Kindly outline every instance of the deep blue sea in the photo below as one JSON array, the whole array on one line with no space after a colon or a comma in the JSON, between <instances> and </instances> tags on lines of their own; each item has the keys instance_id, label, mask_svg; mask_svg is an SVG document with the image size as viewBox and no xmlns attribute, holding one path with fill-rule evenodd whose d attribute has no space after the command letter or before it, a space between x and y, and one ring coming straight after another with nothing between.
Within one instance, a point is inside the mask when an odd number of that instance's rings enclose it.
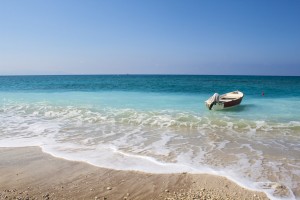
<instances>
[{"instance_id":1,"label":"deep blue sea","mask_svg":"<svg viewBox=\"0 0 300 200\"><path fill-rule=\"evenodd\" d=\"M247 188L263 191L272 199L300 199L300 77L244 76L211 76L167 75L71 75L69 76L0 76L0 147L39 146L46 152L58 157L86 162L101 167L124 170L135 170L153 173L171 173L175 172L208 173L224 176ZM245 95L241 105L232 109L217 111L208 110L203 102L215 93L222 94L236 90L242 91Z\"/></svg>"}]
</instances>

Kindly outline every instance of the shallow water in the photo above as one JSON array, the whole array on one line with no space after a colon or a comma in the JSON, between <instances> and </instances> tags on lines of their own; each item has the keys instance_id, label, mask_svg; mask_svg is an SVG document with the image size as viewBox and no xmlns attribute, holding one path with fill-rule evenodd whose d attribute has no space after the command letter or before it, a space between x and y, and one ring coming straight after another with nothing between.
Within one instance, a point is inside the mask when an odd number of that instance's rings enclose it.
<instances>
[{"instance_id":1,"label":"shallow water","mask_svg":"<svg viewBox=\"0 0 300 200\"><path fill-rule=\"evenodd\" d=\"M127 170L137 170L154 173L171 173L176 172L209 173L225 176L250 189L263 190L273 199L295 199L300 197L300 86L300 77L266 77L244 76L19 76L15 77L0 77L0 146L40 146L44 151L63 158L87 162L97 166ZM204 101L215 92L224 93L238 89L246 94L241 105L231 110L209 111L204 105Z\"/></svg>"}]
</instances>

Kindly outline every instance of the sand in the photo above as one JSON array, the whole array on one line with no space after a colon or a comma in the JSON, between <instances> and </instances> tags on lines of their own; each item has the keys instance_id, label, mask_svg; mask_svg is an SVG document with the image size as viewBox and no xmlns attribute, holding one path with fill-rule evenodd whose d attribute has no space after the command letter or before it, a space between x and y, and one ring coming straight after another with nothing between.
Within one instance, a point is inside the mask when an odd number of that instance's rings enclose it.
<instances>
[{"instance_id":1,"label":"sand","mask_svg":"<svg viewBox=\"0 0 300 200\"><path fill-rule=\"evenodd\" d=\"M131 171L121 171L96 167L85 163L61 159L42 152L40 148L36 147L23 147L21 148L0 148L0 199L103 199L111 200L120 199L205 199L268 199L264 193L251 191L241 187L225 178L206 174L190 174L186 173L176 174L153 174Z\"/></svg>"}]
</instances>

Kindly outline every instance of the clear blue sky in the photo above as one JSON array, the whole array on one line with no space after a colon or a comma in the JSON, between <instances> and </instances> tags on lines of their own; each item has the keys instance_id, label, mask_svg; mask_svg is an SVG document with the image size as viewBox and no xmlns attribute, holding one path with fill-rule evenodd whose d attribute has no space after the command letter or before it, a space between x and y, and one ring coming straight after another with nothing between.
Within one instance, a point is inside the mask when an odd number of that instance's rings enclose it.
<instances>
[{"instance_id":1,"label":"clear blue sky","mask_svg":"<svg viewBox=\"0 0 300 200\"><path fill-rule=\"evenodd\" d=\"M226 74L283 75L300 75L300 0L250 0L246 1L234 0L111 0L104 1L97 0L0 0L0 75L13 74L179 74Z\"/></svg>"}]
</instances>

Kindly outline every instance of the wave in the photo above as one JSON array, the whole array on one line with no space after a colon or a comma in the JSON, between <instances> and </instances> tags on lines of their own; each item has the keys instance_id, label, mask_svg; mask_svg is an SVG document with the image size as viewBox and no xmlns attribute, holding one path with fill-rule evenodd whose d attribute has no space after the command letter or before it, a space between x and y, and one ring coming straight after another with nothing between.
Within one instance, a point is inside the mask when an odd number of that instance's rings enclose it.
<instances>
[{"instance_id":1,"label":"wave","mask_svg":"<svg viewBox=\"0 0 300 200\"><path fill-rule=\"evenodd\" d=\"M0 146L40 146L46 152L56 156L72 160L84 161L97 166L116 169L135 170L157 173L175 172L210 173L225 176L236 181L245 187L262 190L268 193L273 200L276 196L276 188L287 188L285 196L293 200L293 192L298 191L300 180L299 161L298 157L300 150L298 142L300 138L300 121L277 121L243 118L239 115L229 117L226 113L216 112L206 112L200 113L177 110L147 110L93 107L89 106L68 106L56 105L45 102L39 103L6 102L0 108ZM285 187L279 187L282 182Z\"/></svg>"},{"instance_id":2,"label":"wave","mask_svg":"<svg viewBox=\"0 0 300 200\"><path fill-rule=\"evenodd\" d=\"M83 123L100 124L123 124L139 126L145 126L161 128L175 128L198 129L215 129L236 131L243 132L269 131L281 129L294 131L296 132L300 131L300 121L293 121L283 122L242 119L238 117L235 118L226 116L219 113L204 113L188 112L173 110L168 110L150 111L130 109L102 108L104 109L89 108L69 106L60 106L50 105L46 103L29 104L21 103L15 104L6 104L0 107L0 114L7 117L18 116L25 116L28 118L34 118L48 120L57 120L74 121Z\"/></svg>"}]
</instances>

